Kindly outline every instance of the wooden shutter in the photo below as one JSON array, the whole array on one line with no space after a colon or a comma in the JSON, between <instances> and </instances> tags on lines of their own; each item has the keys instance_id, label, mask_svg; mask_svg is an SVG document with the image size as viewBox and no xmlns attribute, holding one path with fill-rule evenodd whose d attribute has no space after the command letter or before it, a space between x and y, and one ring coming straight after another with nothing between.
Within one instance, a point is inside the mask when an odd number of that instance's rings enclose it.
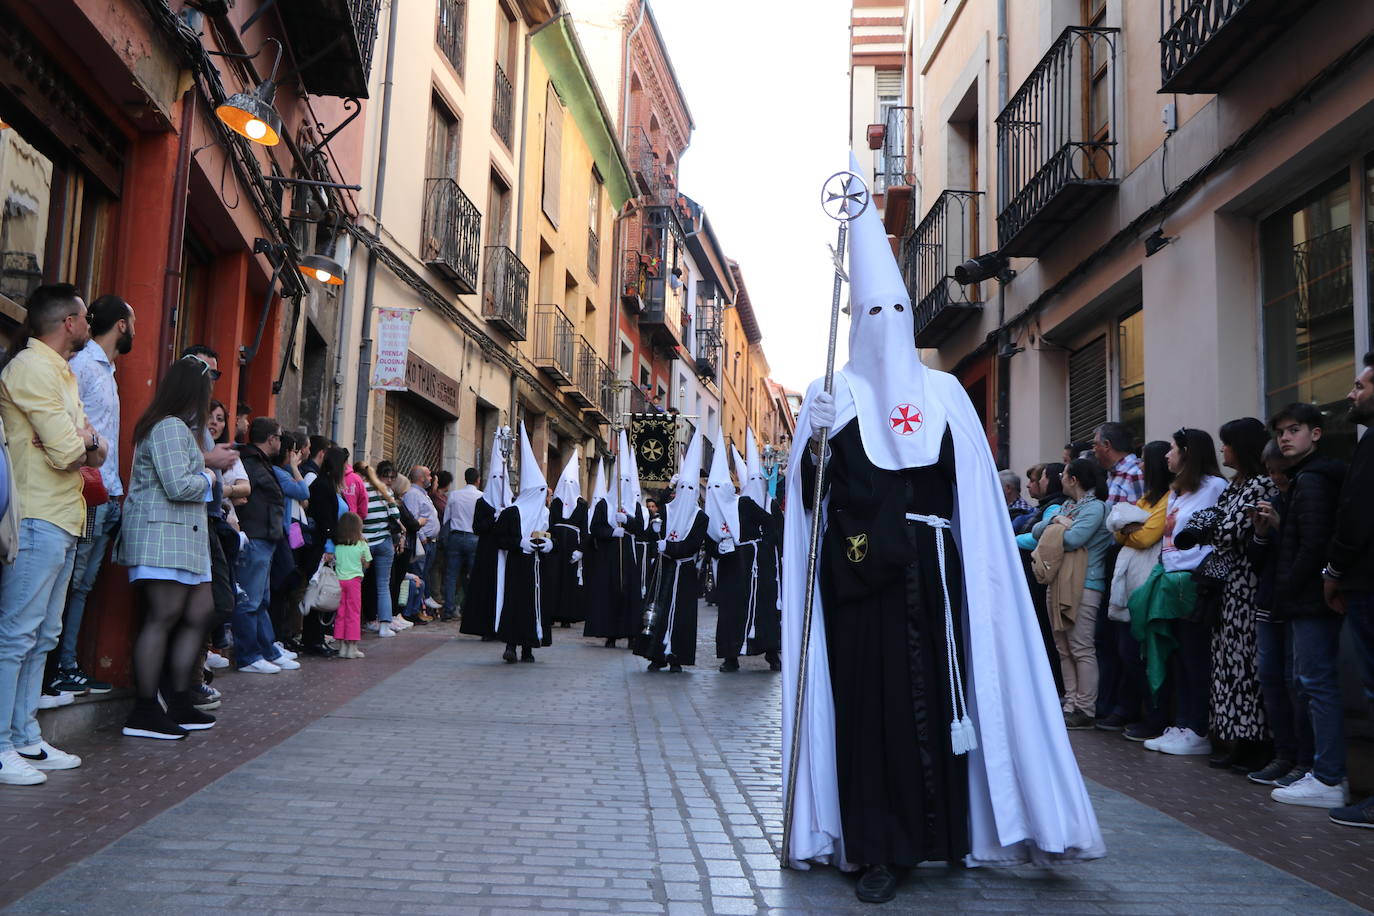
<instances>
[{"instance_id":1,"label":"wooden shutter","mask_svg":"<svg viewBox=\"0 0 1374 916\"><path fill-rule=\"evenodd\" d=\"M1071 354L1069 360L1069 437L1071 441L1090 441L1096 428L1107 419L1107 407L1108 399L1106 361L1107 357L1106 336L1098 338L1083 348Z\"/></svg>"},{"instance_id":2,"label":"wooden shutter","mask_svg":"<svg viewBox=\"0 0 1374 916\"><path fill-rule=\"evenodd\" d=\"M556 91L551 83L547 86L546 99L543 175L542 209L556 228L559 222L561 156L562 107Z\"/></svg>"}]
</instances>

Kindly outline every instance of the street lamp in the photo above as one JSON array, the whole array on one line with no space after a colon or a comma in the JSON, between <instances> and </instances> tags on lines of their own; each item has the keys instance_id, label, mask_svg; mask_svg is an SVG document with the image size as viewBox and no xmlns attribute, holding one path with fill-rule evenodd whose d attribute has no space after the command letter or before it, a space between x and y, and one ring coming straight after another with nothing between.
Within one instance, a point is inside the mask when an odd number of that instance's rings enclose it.
<instances>
[{"instance_id":1,"label":"street lamp","mask_svg":"<svg viewBox=\"0 0 1374 916\"><path fill-rule=\"evenodd\" d=\"M276 38L268 38L255 54L246 56L249 60L259 55L269 41L277 45L277 52L270 76L250 93L235 93L216 108L216 114L225 125L248 140L266 146L274 146L280 143L283 124L272 104L275 95L277 70L280 64L283 51L281 43Z\"/></svg>"},{"instance_id":2,"label":"street lamp","mask_svg":"<svg viewBox=\"0 0 1374 916\"><path fill-rule=\"evenodd\" d=\"M346 275L346 265L349 258L349 237L339 225L338 211L331 210L320 223L321 229L329 234L323 242L317 242L316 252L300 258L299 268L302 273L324 284L338 286L344 283ZM343 236L342 243L339 236Z\"/></svg>"}]
</instances>

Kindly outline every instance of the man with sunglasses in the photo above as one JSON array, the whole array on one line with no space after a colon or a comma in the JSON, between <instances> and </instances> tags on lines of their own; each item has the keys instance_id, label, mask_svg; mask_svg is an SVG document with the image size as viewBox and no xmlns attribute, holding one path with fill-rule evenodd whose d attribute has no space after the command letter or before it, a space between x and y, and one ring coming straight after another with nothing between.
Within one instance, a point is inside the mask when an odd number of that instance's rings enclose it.
<instances>
[{"instance_id":1,"label":"man with sunglasses","mask_svg":"<svg viewBox=\"0 0 1374 916\"><path fill-rule=\"evenodd\" d=\"M0 580L0 723L0 783L29 786L47 781L46 771L76 768L82 760L43 741L36 714L47 654L57 646L77 542L86 523L86 507L82 495L82 467L101 467L107 455L106 442L88 421L80 400L77 380L67 363L91 338L86 306L78 290L69 284L40 285L28 299L24 330L29 336L0 373L0 417L7 432L19 518L18 556Z\"/></svg>"}]
</instances>

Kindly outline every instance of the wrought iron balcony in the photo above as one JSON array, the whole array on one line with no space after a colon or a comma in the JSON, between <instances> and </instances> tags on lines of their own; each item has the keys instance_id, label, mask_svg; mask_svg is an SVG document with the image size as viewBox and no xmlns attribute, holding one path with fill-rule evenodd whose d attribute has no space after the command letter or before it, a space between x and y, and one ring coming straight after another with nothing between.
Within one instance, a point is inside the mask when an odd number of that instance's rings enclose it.
<instances>
[{"instance_id":1,"label":"wrought iron balcony","mask_svg":"<svg viewBox=\"0 0 1374 916\"><path fill-rule=\"evenodd\" d=\"M482 293L482 317L498 327L513 340L526 340L529 270L511 250L503 246L487 246L485 250L486 263Z\"/></svg>"},{"instance_id":2,"label":"wrought iron balcony","mask_svg":"<svg viewBox=\"0 0 1374 916\"><path fill-rule=\"evenodd\" d=\"M911 235L903 239L902 254L903 273L913 306L916 347L937 347L958 327L982 310L977 286L963 287L953 280L953 270L978 252L976 242L982 192L961 190L944 190Z\"/></svg>"},{"instance_id":3,"label":"wrought iron balcony","mask_svg":"<svg viewBox=\"0 0 1374 916\"><path fill-rule=\"evenodd\" d=\"M1308 0L1160 0L1161 93L1215 93L1277 39L1314 4Z\"/></svg>"},{"instance_id":4,"label":"wrought iron balcony","mask_svg":"<svg viewBox=\"0 0 1374 916\"><path fill-rule=\"evenodd\" d=\"M1006 256L1040 257L1057 237L1118 184L1115 101L1117 29L1074 27L1065 29L998 117L999 250Z\"/></svg>"},{"instance_id":5,"label":"wrought iron balcony","mask_svg":"<svg viewBox=\"0 0 1374 916\"><path fill-rule=\"evenodd\" d=\"M377 23L380 0L298 0L294 2L277 4L277 8L295 60L304 63L297 73L307 91L314 95L366 98L368 94L368 80L377 31Z\"/></svg>"},{"instance_id":6,"label":"wrought iron balcony","mask_svg":"<svg viewBox=\"0 0 1374 916\"><path fill-rule=\"evenodd\" d=\"M460 76L464 74L465 53L465 37L467 5L466 0L438 0L438 13L436 29L436 41L444 55Z\"/></svg>"},{"instance_id":7,"label":"wrought iron balcony","mask_svg":"<svg viewBox=\"0 0 1374 916\"><path fill-rule=\"evenodd\" d=\"M601 375L601 384L597 406L589 410L589 415L598 418L601 422L610 423L616 415L617 392L615 386L616 377L613 369L603 361L599 360Z\"/></svg>"},{"instance_id":8,"label":"wrought iron balcony","mask_svg":"<svg viewBox=\"0 0 1374 916\"><path fill-rule=\"evenodd\" d=\"M595 231L588 230L587 268L590 279L595 280L599 279L601 250L599 238Z\"/></svg>"},{"instance_id":9,"label":"wrought iron balcony","mask_svg":"<svg viewBox=\"0 0 1374 916\"><path fill-rule=\"evenodd\" d=\"M914 161L910 133L916 124L914 108L910 106L895 106L888 109L885 121L881 158L875 171L874 193L887 193L891 187L910 187L914 185Z\"/></svg>"},{"instance_id":10,"label":"wrought iron balcony","mask_svg":"<svg viewBox=\"0 0 1374 916\"><path fill-rule=\"evenodd\" d=\"M512 148L513 134L514 93L512 83L498 62L495 66L493 112L493 127L508 148Z\"/></svg>"},{"instance_id":11,"label":"wrought iron balcony","mask_svg":"<svg viewBox=\"0 0 1374 916\"><path fill-rule=\"evenodd\" d=\"M600 389L602 374L600 370L601 362L597 356L594 349L585 337L579 335L577 339L575 373L572 383L574 387L568 392L570 398L580 406L587 408L598 406L600 402Z\"/></svg>"},{"instance_id":12,"label":"wrought iron balcony","mask_svg":"<svg viewBox=\"0 0 1374 916\"><path fill-rule=\"evenodd\" d=\"M558 384L573 384L577 365L577 336L572 323L556 304L538 304L534 306L533 353L534 362L540 370Z\"/></svg>"},{"instance_id":13,"label":"wrought iron balcony","mask_svg":"<svg viewBox=\"0 0 1374 916\"><path fill-rule=\"evenodd\" d=\"M649 265L639 250L629 250L624 252L621 273L621 287L620 292L622 303L633 313L642 312L648 292L649 276Z\"/></svg>"},{"instance_id":14,"label":"wrought iron balcony","mask_svg":"<svg viewBox=\"0 0 1374 916\"><path fill-rule=\"evenodd\" d=\"M657 152L653 149L649 133L642 126L632 126L630 136L629 158L642 194L652 199L656 199L670 187L665 175L663 165Z\"/></svg>"},{"instance_id":15,"label":"wrought iron balcony","mask_svg":"<svg viewBox=\"0 0 1374 916\"><path fill-rule=\"evenodd\" d=\"M475 293L477 289L480 249L481 216L474 204L452 178L431 178L426 180L425 217L422 232L422 258L426 264L444 274L456 284L461 294Z\"/></svg>"},{"instance_id":16,"label":"wrought iron balcony","mask_svg":"<svg viewBox=\"0 0 1374 916\"><path fill-rule=\"evenodd\" d=\"M723 310L717 299L700 304L696 311L695 331L696 341L695 371L699 378L708 381L716 381L718 377L721 347L723 342L721 337L722 315Z\"/></svg>"}]
</instances>

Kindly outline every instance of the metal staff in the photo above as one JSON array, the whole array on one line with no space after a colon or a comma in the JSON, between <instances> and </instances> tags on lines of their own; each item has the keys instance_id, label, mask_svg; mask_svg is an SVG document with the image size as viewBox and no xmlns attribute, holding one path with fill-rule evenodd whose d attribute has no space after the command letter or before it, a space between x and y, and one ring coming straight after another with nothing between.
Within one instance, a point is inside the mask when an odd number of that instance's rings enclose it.
<instances>
[{"instance_id":1,"label":"metal staff","mask_svg":"<svg viewBox=\"0 0 1374 916\"><path fill-rule=\"evenodd\" d=\"M807 562L806 584L797 687L788 767L785 773L785 805L783 819L783 840L780 861L783 868L790 867L790 853L802 717L805 703L810 632L812 623L822 495L828 451L829 428L824 428L820 437L820 451L814 479L814 499ZM862 178L851 171L841 171L828 178L822 189L822 207L829 216L839 222L837 243L833 251L835 269L824 390L827 395L832 393L842 285L848 279L843 267L843 261L849 221L860 215L869 205L869 192Z\"/></svg>"}]
</instances>

